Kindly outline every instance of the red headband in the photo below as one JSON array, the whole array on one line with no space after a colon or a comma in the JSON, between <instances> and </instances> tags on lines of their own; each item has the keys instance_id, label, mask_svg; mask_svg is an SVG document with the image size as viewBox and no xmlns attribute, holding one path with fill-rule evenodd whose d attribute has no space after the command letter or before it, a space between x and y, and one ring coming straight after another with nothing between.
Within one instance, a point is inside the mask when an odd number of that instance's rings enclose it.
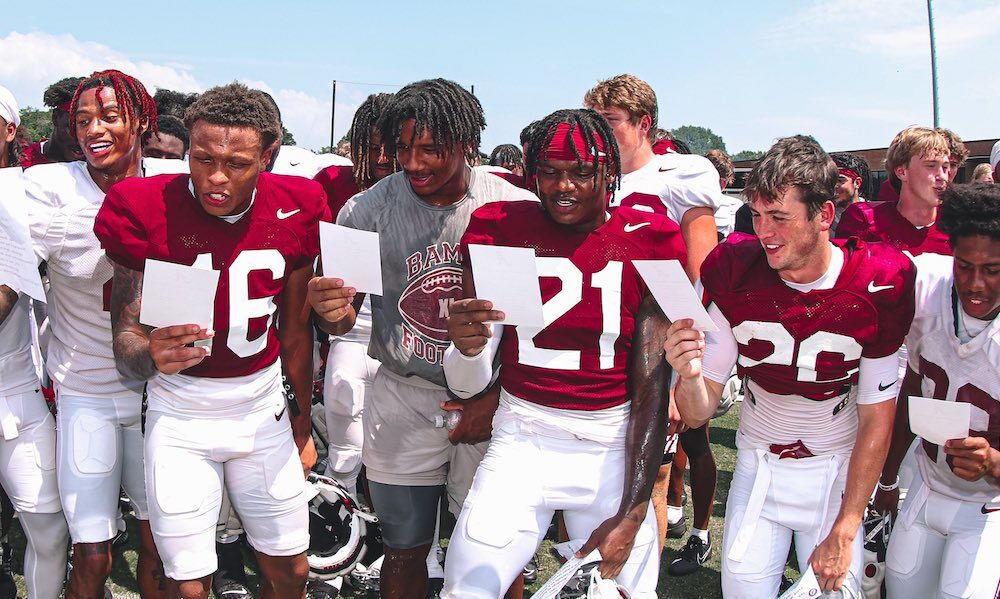
<instances>
[{"instance_id":1,"label":"red headband","mask_svg":"<svg viewBox=\"0 0 1000 599\"><path fill-rule=\"evenodd\" d=\"M854 171L850 169L846 168L838 168L839 173L844 176L852 180L860 179L861 177Z\"/></svg>"},{"instance_id":2,"label":"red headband","mask_svg":"<svg viewBox=\"0 0 1000 599\"><path fill-rule=\"evenodd\" d=\"M607 164L608 156L603 140L599 137L595 137L596 147L588 147L585 139L579 128L565 122L561 122L556 125L551 141L542 153L543 159L556 160L579 160L589 163L594 163L596 153L596 161L601 164Z\"/></svg>"}]
</instances>

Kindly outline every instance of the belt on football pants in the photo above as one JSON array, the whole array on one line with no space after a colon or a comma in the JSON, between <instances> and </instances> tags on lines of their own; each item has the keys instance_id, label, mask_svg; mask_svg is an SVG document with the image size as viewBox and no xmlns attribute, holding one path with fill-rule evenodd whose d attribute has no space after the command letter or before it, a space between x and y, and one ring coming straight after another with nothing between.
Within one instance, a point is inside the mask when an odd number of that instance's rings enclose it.
<instances>
[{"instance_id":1,"label":"belt on football pants","mask_svg":"<svg viewBox=\"0 0 1000 599\"><path fill-rule=\"evenodd\" d=\"M770 462L780 460L779 456L766 450L760 449L753 449L754 453L757 459L757 471L754 482L741 524L728 554L729 559L736 562L740 562L744 556L756 531L757 525L771 482L772 475ZM843 460L828 456L823 480L825 492L820 525L820 531L825 527L829 504L830 490L837 476Z\"/></svg>"},{"instance_id":2,"label":"belt on football pants","mask_svg":"<svg viewBox=\"0 0 1000 599\"><path fill-rule=\"evenodd\" d=\"M4 439L9 441L15 439L20 435L17 427L17 421L8 404L7 397L0 396L0 430Z\"/></svg>"}]
</instances>

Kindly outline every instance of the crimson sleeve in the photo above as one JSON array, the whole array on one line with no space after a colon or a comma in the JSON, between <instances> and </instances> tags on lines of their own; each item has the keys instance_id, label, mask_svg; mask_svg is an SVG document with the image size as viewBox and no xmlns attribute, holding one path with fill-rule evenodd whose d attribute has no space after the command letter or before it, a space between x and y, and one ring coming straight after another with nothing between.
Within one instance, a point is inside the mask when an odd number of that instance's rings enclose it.
<instances>
[{"instance_id":1,"label":"crimson sleeve","mask_svg":"<svg viewBox=\"0 0 1000 599\"><path fill-rule=\"evenodd\" d=\"M893 275L888 279L894 287L894 293L874 294L878 330L874 340L863 348L862 356L866 358L881 358L897 352L910 328L915 312L915 287L916 269L911 260L899 251L882 244L877 244L885 254L891 254L891 258L886 261L885 271Z\"/></svg>"},{"instance_id":2,"label":"crimson sleeve","mask_svg":"<svg viewBox=\"0 0 1000 599\"><path fill-rule=\"evenodd\" d=\"M109 259L130 269L142 271L148 254L149 246L149 238L145 225L133 208L139 202L132 202L119 185L115 185L108 192L95 220L94 231Z\"/></svg>"},{"instance_id":3,"label":"crimson sleeve","mask_svg":"<svg viewBox=\"0 0 1000 599\"><path fill-rule=\"evenodd\" d=\"M853 236L858 237L864 240L869 240L868 232L870 228L871 224L868 217L869 212L865 208L862 203L855 203L848 207L842 215L835 233L831 237L835 239L845 239Z\"/></svg>"}]
</instances>

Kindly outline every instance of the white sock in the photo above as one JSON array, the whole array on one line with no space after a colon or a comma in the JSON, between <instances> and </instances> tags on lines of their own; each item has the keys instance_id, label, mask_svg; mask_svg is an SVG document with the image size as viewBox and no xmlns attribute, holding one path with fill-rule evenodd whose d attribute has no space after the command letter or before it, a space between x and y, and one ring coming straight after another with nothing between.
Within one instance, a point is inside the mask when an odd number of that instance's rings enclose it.
<instances>
[{"instance_id":1,"label":"white sock","mask_svg":"<svg viewBox=\"0 0 1000 599\"><path fill-rule=\"evenodd\" d=\"M683 507L676 507L668 505L667 510L667 518L669 525L677 522L683 518Z\"/></svg>"},{"instance_id":2,"label":"white sock","mask_svg":"<svg viewBox=\"0 0 1000 599\"><path fill-rule=\"evenodd\" d=\"M709 541L709 530L703 530L695 528L692 528L691 535L700 539L707 545Z\"/></svg>"}]
</instances>

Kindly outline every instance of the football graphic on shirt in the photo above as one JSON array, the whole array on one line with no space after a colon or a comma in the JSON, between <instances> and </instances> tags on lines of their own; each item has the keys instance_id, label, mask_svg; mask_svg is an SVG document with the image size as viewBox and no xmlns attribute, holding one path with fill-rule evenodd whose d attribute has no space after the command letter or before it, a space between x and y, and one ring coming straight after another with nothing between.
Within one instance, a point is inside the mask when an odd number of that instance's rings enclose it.
<instances>
[{"instance_id":1,"label":"football graphic on shirt","mask_svg":"<svg viewBox=\"0 0 1000 599\"><path fill-rule=\"evenodd\" d=\"M462 270L454 266L443 266L423 273L412 281L400 296L398 308L403 320L411 327L425 337L441 342L448 343L447 320L451 303L462 298Z\"/></svg>"}]
</instances>

